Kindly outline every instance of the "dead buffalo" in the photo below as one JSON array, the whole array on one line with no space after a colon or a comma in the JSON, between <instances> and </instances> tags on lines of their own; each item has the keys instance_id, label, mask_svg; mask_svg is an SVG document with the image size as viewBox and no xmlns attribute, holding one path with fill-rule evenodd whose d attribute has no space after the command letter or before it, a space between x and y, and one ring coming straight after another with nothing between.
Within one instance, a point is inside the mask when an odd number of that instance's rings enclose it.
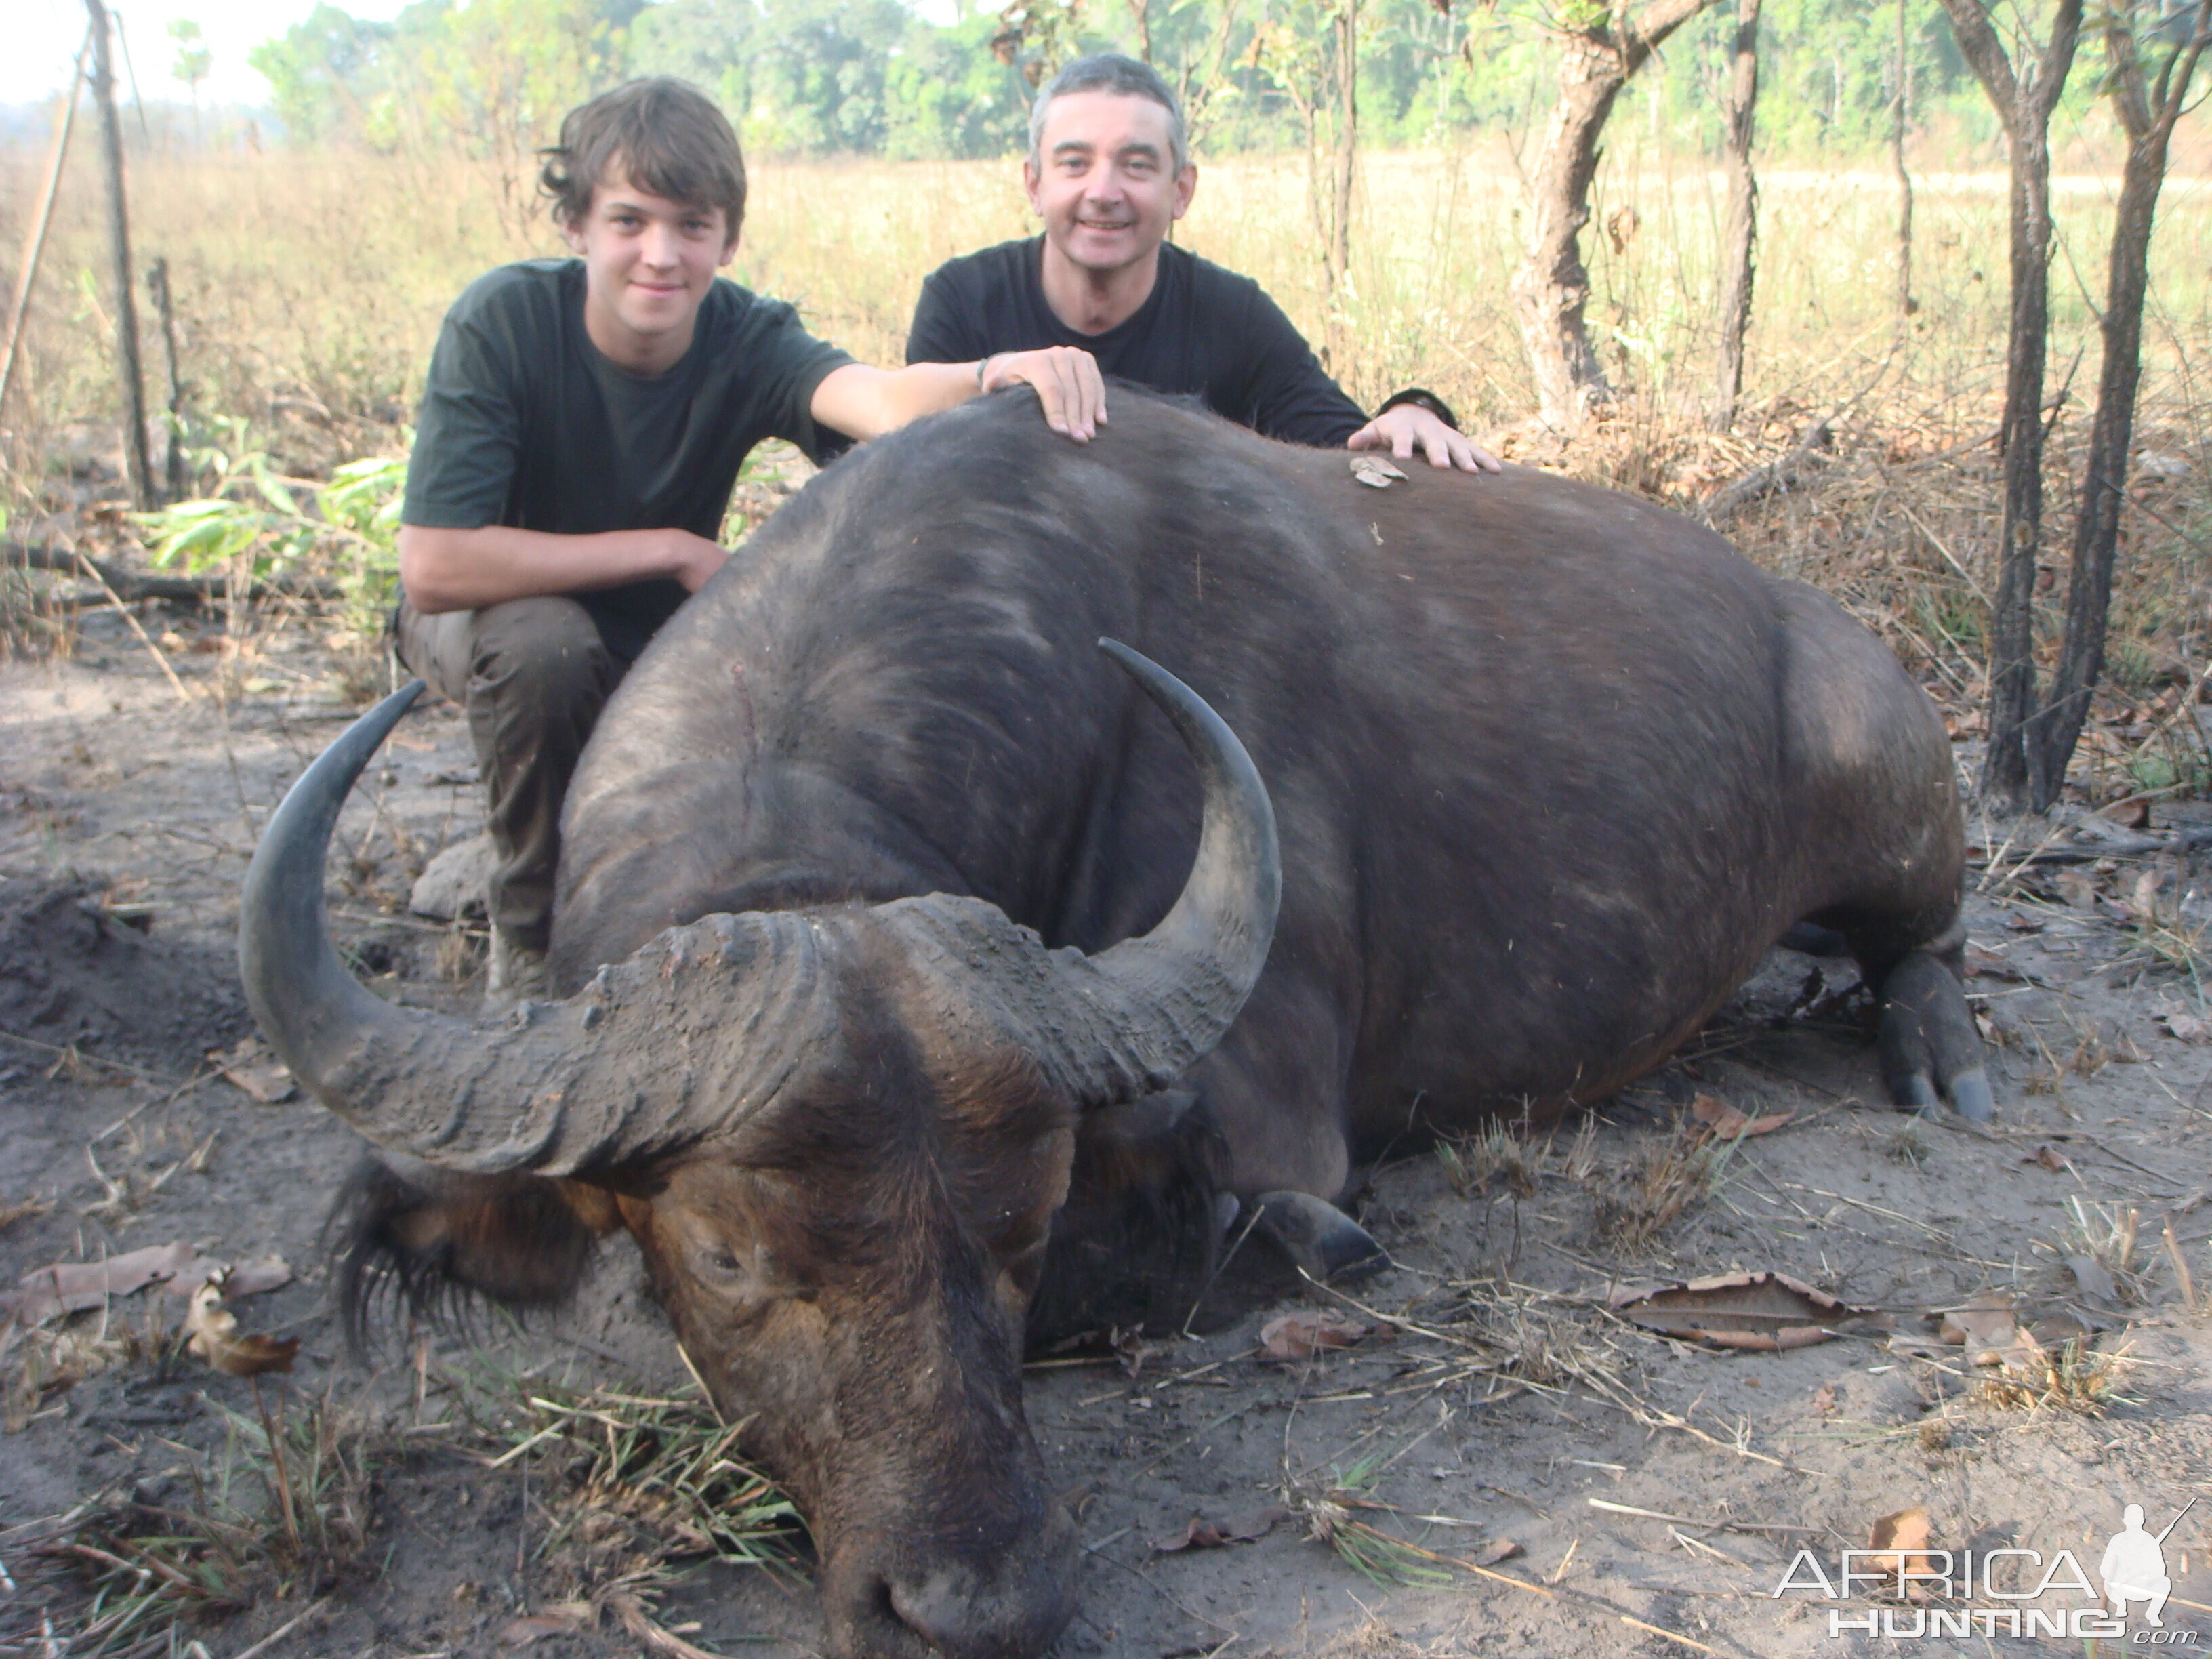
<instances>
[{"instance_id":1,"label":"dead buffalo","mask_svg":"<svg viewBox=\"0 0 2212 1659\"><path fill-rule=\"evenodd\" d=\"M1072 1608L1075 1549L1021 1413L1022 1331L1186 1310L1234 1198L1260 1201L1279 1239L1318 1271L1373 1250L1332 1208L1356 1161L1396 1136L1599 1098L1663 1060L1801 918L1838 930L1882 996L1880 1053L1898 1101L1988 1114L1989 1090L1957 976L1962 836L1947 739L1929 702L1878 641L1817 592L1760 572L1687 520L1614 494L1526 471L1362 486L1340 455L1278 447L1187 410L1121 392L1096 442L1069 446L1010 394L870 445L812 482L665 630L609 706L568 799L553 958L567 1000L471 1025L398 1011L356 988L321 935L321 850L340 797L399 708L372 714L303 781L258 857L245 903L245 976L264 1030L305 1083L387 1154L355 1188L344 1291L457 1283L517 1304L555 1300L574 1283L596 1233L628 1227L691 1361L814 1528L832 1647L841 1655L1029 1656L1049 1644ZM1203 706L1152 680L1188 744L1091 646L1125 639L1181 674L1249 748L1266 793ZM1274 912L1267 795L1280 829L1280 918Z\"/></svg>"}]
</instances>

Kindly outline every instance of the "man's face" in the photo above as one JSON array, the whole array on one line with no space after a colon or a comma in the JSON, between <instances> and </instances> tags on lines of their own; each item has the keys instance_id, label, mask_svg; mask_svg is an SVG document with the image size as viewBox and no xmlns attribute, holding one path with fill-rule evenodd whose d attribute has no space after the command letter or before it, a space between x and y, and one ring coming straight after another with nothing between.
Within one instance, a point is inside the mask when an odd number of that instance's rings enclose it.
<instances>
[{"instance_id":1,"label":"man's face","mask_svg":"<svg viewBox=\"0 0 2212 1659\"><path fill-rule=\"evenodd\" d=\"M1044 221L1047 237L1063 257L1081 269L1103 275L1152 256L1174 222L1188 209L1196 182L1195 167L1175 167L1168 111L1146 97L1091 90L1058 96L1049 104L1036 161L1024 161L1024 178L1032 206Z\"/></svg>"},{"instance_id":2,"label":"man's face","mask_svg":"<svg viewBox=\"0 0 2212 1659\"><path fill-rule=\"evenodd\" d=\"M586 308L593 342L619 362L635 356L655 359L672 345L678 356L689 343L693 321L719 267L728 263L738 244L723 210L672 201L639 186L618 164L611 167L595 189L588 212L564 228L568 246L586 262Z\"/></svg>"}]
</instances>

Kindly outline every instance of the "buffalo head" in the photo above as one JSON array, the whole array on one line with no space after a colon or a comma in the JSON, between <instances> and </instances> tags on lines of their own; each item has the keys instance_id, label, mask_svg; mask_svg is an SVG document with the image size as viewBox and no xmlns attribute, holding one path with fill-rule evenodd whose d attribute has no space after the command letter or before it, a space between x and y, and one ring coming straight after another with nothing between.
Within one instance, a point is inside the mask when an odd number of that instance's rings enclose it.
<instances>
[{"instance_id":1,"label":"buffalo head","mask_svg":"<svg viewBox=\"0 0 2212 1659\"><path fill-rule=\"evenodd\" d=\"M679 1340L722 1413L751 1419L747 1444L793 1495L817 1538L830 1641L838 1655L1029 1656L1050 1644L1073 1610L1074 1526L1054 1499L1021 1408L1021 1334L1054 1215L1066 1196L1082 1115L1158 1091L1218 1042L1258 977L1274 927L1280 877L1272 808L1250 761L1230 730L1184 685L1132 651L1103 643L1175 723L1199 763L1206 794L1200 848L1182 896L1153 931L1092 955L1051 949L985 902L946 895L714 917L672 928L562 1001L468 1022L394 1007L356 984L325 936L322 874L329 833L354 779L420 689L404 690L364 716L307 771L270 822L243 893L241 971L259 1025L303 1085L386 1154L381 1244L515 1301L557 1298L596 1231L623 1225L635 1237Z\"/></svg>"}]
</instances>

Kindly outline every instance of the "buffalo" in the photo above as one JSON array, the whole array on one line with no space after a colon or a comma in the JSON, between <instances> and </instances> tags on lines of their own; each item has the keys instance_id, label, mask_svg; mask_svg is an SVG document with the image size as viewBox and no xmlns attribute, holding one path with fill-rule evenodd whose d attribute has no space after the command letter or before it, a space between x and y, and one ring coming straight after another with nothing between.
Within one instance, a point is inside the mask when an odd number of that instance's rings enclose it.
<instances>
[{"instance_id":1,"label":"buffalo","mask_svg":"<svg viewBox=\"0 0 2212 1659\"><path fill-rule=\"evenodd\" d=\"M1077 1546L1022 1414L1023 1345L1110 1323L1182 1319L1242 1204L1316 1276L1376 1267L1377 1248L1331 1204L1382 1146L1509 1113L1542 1124L1657 1066L1797 922L1838 933L1878 995L1881 1065L1897 1103L1988 1116L1991 1095L1960 984L1962 830L1948 739L1928 699L1876 639L1818 592L1757 569L1705 529L1651 505L1540 473L1431 474L1369 489L1338 454L1279 447L1171 402L1117 393L1112 424L1085 447L1053 436L1015 392L870 444L814 479L662 633L608 706L568 799L551 960L562 1000L468 1023L391 1007L356 986L322 933L323 848L346 788L406 702L389 699L311 769L270 827L247 884L241 951L256 1016L300 1079L380 1149L346 1198L340 1294L358 1320L380 1286L545 1304L573 1287L598 1236L627 1228L690 1363L814 1532L830 1646L837 1655L1014 1659L1048 1646L1073 1611Z\"/></svg>"}]
</instances>

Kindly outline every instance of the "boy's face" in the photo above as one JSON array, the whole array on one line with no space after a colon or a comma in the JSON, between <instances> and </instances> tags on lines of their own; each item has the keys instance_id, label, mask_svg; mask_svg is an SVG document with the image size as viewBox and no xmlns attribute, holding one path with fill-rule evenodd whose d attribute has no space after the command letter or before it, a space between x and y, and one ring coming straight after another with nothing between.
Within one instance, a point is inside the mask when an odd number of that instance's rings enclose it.
<instances>
[{"instance_id":1,"label":"boy's face","mask_svg":"<svg viewBox=\"0 0 2212 1659\"><path fill-rule=\"evenodd\" d=\"M672 201L639 186L618 163L611 166L594 190L588 213L563 229L568 244L585 261L587 273L586 325L593 344L617 363L638 372L654 373L671 366L689 348L695 316L720 267L728 263L738 244L723 210Z\"/></svg>"},{"instance_id":2,"label":"boy's face","mask_svg":"<svg viewBox=\"0 0 2212 1659\"><path fill-rule=\"evenodd\" d=\"M1043 218L1047 237L1060 254L1080 269L1099 273L1115 270L1152 256L1189 205L1197 178L1194 166L1174 167L1169 112L1148 98L1101 90L1058 95L1049 105L1036 162L1024 161L1024 180L1033 209Z\"/></svg>"}]
</instances>

